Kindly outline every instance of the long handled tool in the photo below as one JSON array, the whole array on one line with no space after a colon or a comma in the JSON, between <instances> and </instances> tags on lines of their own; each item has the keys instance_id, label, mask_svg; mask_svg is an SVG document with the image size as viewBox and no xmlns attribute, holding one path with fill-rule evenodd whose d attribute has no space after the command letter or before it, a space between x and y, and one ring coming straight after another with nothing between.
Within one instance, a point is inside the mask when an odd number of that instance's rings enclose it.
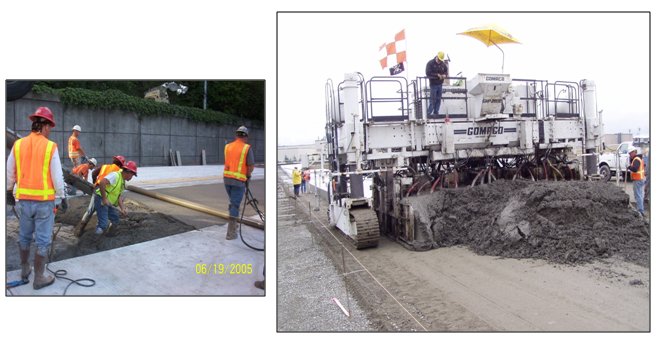
<instances>
[{"instance_id":1,"label":"long handled tool","mask_svg":"<svg viewBox=\"0 0 657 347\"><path fill-rule=\"evenodd\" d=\"M85 228L88 223L95 212L94 200L94 196L92 193L91 196L90 201L83 217L79 223L76 226L73 231L73 232L76 237L80 237L84 231Z\"/></svg>"}]
</instances>

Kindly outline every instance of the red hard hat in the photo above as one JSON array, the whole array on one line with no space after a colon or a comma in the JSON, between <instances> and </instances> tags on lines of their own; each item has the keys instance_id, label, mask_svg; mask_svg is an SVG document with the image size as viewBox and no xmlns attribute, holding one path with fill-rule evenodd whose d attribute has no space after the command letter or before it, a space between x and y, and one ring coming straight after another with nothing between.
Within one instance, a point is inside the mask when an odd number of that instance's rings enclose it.
<instances>
[{"instance_id":1,"label":"red hard hat","mask_svg":"<svg viewBox=\"0 0 657 347\"><path fill-rule=\"evenodd\" d=\"M56 127L55 126L54 116L51 110L47 107L38 107L36 111L31 115L28 117L30 121L34 122L35 121L37 117L43 118L47 120L52 123L52 127Z\"/></svg>"},{"instance_id":2,"label":"red hard hat","mask_svg":"<svg viewBox=\"0 0 657 347\"><path fill-rule=\"evenodd\" d=\"M125 158L123 156L119 155L115 156L114 155L113 159L118 160L121 164L122 168L125 164Z\"/></svg>"},{"instance_id":3,"label":"red hard hat","mask_svg":"<svg viewBox=\"0 0 657 347\"><path fill-rule=\"evenodd\" d=\"M134 173L135 176L137 176L137 164L133 161L128 161L123 167L123 169Z\"/></svg>"}]
</instances>

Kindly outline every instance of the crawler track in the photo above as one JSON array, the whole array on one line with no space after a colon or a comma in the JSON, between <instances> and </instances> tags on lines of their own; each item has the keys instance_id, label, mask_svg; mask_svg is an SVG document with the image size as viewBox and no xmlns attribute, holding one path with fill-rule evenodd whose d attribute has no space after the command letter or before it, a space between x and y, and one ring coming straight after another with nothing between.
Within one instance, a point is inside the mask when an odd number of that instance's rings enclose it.
<instances>
[{"instance_id":1,"label":"crawler track","mask_svg":"<svg viewBox=\"0 0 657 347\"><path fill-rule=\"evenodd\" d=\"M380 234L378 218L374 210L367 208L362 208L360 209L354 209L350 210L350 218L356 222L357 230L357 234L356 238L350 237L351 241L357 249L363 249L378 246Z\"/></svg>"}]
</instances>

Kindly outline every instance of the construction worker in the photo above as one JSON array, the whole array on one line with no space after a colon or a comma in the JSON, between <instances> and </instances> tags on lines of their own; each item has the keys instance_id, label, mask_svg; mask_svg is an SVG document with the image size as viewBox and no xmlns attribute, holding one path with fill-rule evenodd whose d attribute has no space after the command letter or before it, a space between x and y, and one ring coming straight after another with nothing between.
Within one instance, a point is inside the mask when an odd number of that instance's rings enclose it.
<instances>
[{"instance_id":1,"label":"construction worker","mask_svg":"<svg viewBox=\"0 0 657 347\"><path fill-rule=\"evenodd\" d=\"M45 274L46 258L51 241L54 222L54 212L56 205L64 211L67 207L66 203L62 168L56 143L48 139L51 129L55 127L54 115L48 107L39 107L33 114L28 117L32 121L31 132L27 137L16 140L7 161L7 203L11 205L16 204L12 192L16 184L16 196L19 215L19 247L21 263L21 274L22 280L27 281L31 272L31 267L28 260L30 252L30 245L34 237L36 248L34 260L34 274L33 289L40 289L53 283L56 278Z\"/></svg>"},{"instance_id":2,"label":"construction worker","mask_svg":"<svg viewBox=\"0 0 657 347\"><path fill-rule=\"evenodd\" d=\"M307 193L307 187L308 187L311 176L309 168L305 168L307 169L303 171L302 190L303 194Z\"/></svg>"},{"instance_id":3,"label":"construction worker","mask_svg":"<svg viewBox=\"0 0 657 347\"><path fill-rule=\"evenodd\" d=\"M445 53L440 50L434 58L427 62L425 72L430 84L430 98L427 113L429 115L438 115L440 107L442 95L442 87L444 82L448 75L448 66L445 60Z\"/></svg>"},{"instance_id":4,"label":"construction worker","mask_svg":"<svg viewBox=\"0 0 657 347\"><path fill-rule=\"evenodd\" d=\"M73 163L73 167L77 167L80 163L80 159L86 157L85 153L83 149L80 145L79 139L78 138L81 131L81 127L79 125L75 125L72 129L72 133L68 140L68 149L69 157Z\"/></svg>"},{"instance_id":5,"label":"construction worker","mask_svg":"<svg viewBox=\"0 0 657 347\"><path fill-rule=\"evenodd\" d=\"M80 164L72 169L72 174L78 176L86 181L88 178L89 171L94 169L97 164L96 158L92 158L86 163ZM74 185L69 185L69 189L68 194L71 195L75 195L77 191Z\"/></svg>"},{"instance_id":6,"label":"construction worker","mask_svg":"<svg viewBox=\"0 0 657 347\"><path fill-rule=\"evenodd\" d=\"M121 155L113 156L113 164L105 164L99 167L95 167L97 168L92 171L92 180L97 187L100 181L108 174L112 172L116 172L120 170L124 166L125 162L125 158Z\"/></svg>"},{"instance_id":7,"label":"construction worker","mask_svg":"<svg viewBox=\"0 0 657 347\"><path fill-rule=\"evenodd\" d=\"M254 156L251 147L248 143L248 129L244 126L240 126L236 131L236 136L234 141L225 145L224 152L225 161L224 166L224 183L229 199L229 216L230 216L226 238L228 240L234 240L237 236L237 224L239 220L239 208L252 172L254 168Z\"/></svg>"},{"instance_id":8,"label":"construction worker","mask_svg":"<svg viewBox=\"0 0 657 347\"><path fill-rule=\"evenodd\" d=\"M97 164L97 162L95 158L91 158L87 163L81 164L74 168L73 167L72 173L86 180L88 179L88 175L90 171L94 169Z\"/></svg>"},{"instance_id":9,"label":"construction worker","mask_svg":"<svg viewBox=\"0 0 657 347\"><path fill-rule=\"evenodd\" d=\"M292 178L294 189L294 196L296 199L299 195L300 188L302 181L302 174L300 170L296 167L295 166L292 172Z\"/></svg>"},{"instance_id":10,"label":"construction worker","mask_svg":"<svg viewBox=\"0 0 657 347\"><path fill-rule=\"evenodd\" d=\"M637 155L637 148L631 145L629 148L630 165L628 168L630 172L630 176L633 182L633 188L637 211L638 211L643 218L644 215L644 196L645 174L644 162L643 161L641 155Z\"/></svg>"},{"instance_id":11,"label":"construction worker","mask_svg":"<svg viewBox=\"0 0 657 347\"><path fill-rule=\"evenodd\" d=\"M116 208L118 205L121 215L126 216L127 214L121 196L125 190L125 182L131 180L133 176L137 176L137 166L135 162L129 160L121 170L109 173L104 178L100 179L98 187L95 192L94 197L94 205L97 215L98 223L95 233L97 238L111 227L109 222L116 226L119 222L119 215Z\"/></svg>"}]
</instances>

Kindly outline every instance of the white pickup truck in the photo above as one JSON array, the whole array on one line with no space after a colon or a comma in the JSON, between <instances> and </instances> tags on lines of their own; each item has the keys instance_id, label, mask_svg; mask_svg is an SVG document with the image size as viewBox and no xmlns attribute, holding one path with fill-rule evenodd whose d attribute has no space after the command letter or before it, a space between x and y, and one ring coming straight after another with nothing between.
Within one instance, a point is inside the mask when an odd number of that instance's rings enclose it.
<instances>
[{"instance_id":1,"label":"white pickup truck","mask_svg":"<svg viewBox=\"0 0 657 347\"><path fill-rule=\"evenodd\" d=\"M616 151L612 152L604 153L600 155L598 165L599 169L599 173L605 181L609 180L618 170L621 174L621 178L624 178L625 173L630 164L628 149L631 145L638 149L637 153L642 155L643 147L649 146L649 140L645 137L635 137L633 141L622 142Z\"/></svg>"}]
</instances>

